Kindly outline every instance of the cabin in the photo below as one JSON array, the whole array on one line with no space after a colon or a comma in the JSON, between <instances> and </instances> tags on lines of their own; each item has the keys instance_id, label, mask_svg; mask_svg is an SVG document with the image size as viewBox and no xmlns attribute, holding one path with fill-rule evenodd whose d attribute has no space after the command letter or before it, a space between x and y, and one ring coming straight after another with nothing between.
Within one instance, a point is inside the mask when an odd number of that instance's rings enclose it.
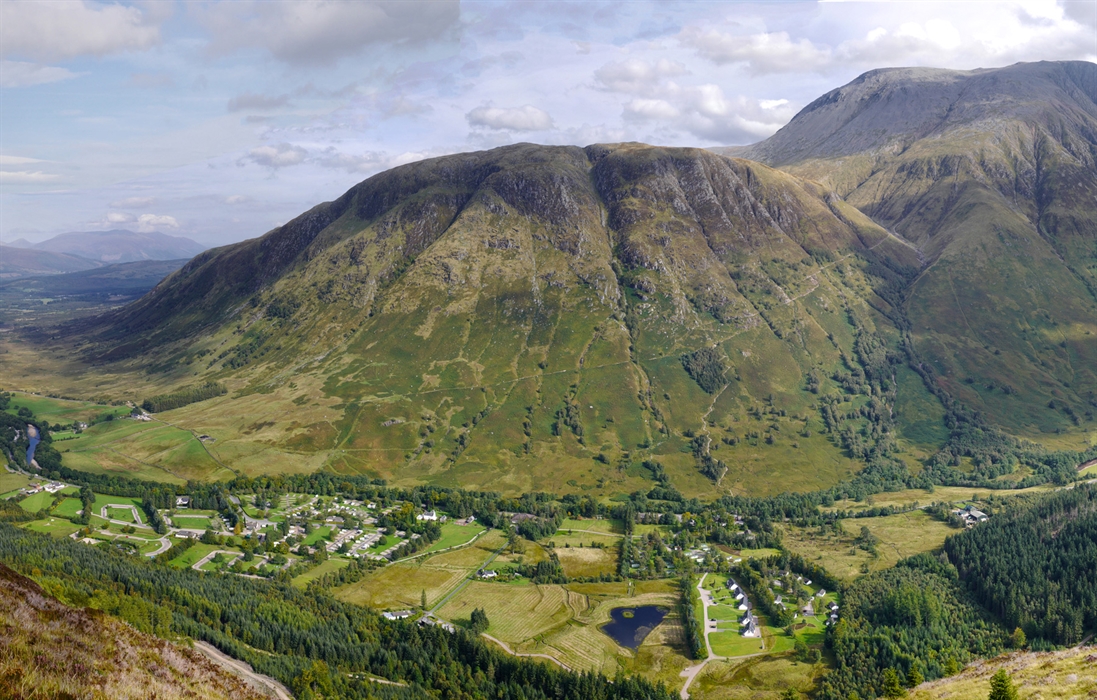
<instances>
[{"instance_id":1,"label":"cabin","mask_svg":"<svg viewBox=\"0 0 1097 700\"><path fill-rule=\"evenodd\" d=\"M191 498L188 496L177 496L175 502L176 508L183 509L189 508L191 503Z\"/></svg>"}]
</instances>

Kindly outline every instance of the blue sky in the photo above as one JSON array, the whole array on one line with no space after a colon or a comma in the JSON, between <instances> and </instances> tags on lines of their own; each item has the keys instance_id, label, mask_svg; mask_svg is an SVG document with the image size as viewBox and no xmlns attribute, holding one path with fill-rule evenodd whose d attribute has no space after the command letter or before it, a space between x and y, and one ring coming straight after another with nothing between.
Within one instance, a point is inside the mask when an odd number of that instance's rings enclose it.
<instances>
[{"instance_id":1,"label":"blue sky","mask_svg":"<svg viewBox=\"0 0 1097 700\"><path fill-rule=\"evenodd\" d=\"M637 141L670 145L714 146L756 142L777 130L810 100L874 67L919 65L967 69L1036 60L1097 60L1097 1L1032 0L1021 2L452 2L447 0L391 2L96 2L4 0L0 5L0 239L39 241L63 231L126 228L187 236L211 246L255 237L377 172L412 160L524 141L553 144Z\"/></svg>"}]
</instances>

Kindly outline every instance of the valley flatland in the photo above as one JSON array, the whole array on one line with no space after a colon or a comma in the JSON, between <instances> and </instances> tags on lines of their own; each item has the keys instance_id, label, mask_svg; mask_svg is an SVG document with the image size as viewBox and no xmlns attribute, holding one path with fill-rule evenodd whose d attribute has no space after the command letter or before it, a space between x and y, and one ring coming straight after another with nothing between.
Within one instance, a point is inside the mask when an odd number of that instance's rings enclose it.
<instances>
[{"instance_id":1,"label":"valley flatland","mask_svg":"<svg viewBox=\"0 0 1097 700\"><path fill-rule=\"evenodd\" d=\"M1097 276L1097 65L1064 60L982 70L876 69L810 103L774 136L752 146L709 150L628 143L569 146L514 145L411 162L376 175L258 238L200 252L183 264L75 271L59 287L32 265L73 263L29 254L18 286L0 286L0 314L64 287L68 305L1 333L0 595L35 629L0 633L0 695L31 683L66 694L103 662L96 654L133 655L142 638L199 692L359 698L483 697L530 698L773 698L982 697L995 670L1006 669L1025 698L1068 698L1094 692L1090 642L1097 626ZM25 669L34 635L61 636L56 619L79 629L77 650ZM656 621L624 645L603 628L629 622L637 612ZM106 283L148 294L112 305L92 293ZM112 636L106 651L83 638L96 624ZM219 665L169 643L192 641ZM124 680L144 677L137 661Z\"/></svg>"}]
</instances>

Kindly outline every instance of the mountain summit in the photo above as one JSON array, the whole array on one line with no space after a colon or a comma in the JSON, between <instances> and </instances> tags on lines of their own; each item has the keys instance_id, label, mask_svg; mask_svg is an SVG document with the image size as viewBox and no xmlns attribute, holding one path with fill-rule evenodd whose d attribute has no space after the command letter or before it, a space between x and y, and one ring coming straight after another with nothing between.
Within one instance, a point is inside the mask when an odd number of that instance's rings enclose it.
<instances>
[{"instance_id":1,"label":"mountain summit","mask_svg":"<svg viewBox=\"0 0 1097 700\"><path fill-rule=\"evenodd\" d=\"M870 72L812 102L771 139L735 152L825 184L878 223L917 245L927 267L904 294L914 345L934 364L946 389L1009 428L1034 434L1064 428L1060 420L1052 420L1049 408L1078 426L1097 406L1097 95L1097 65L1086 62L1041 62L984 70L884 69Z\"/></svg>"}]
</instances>

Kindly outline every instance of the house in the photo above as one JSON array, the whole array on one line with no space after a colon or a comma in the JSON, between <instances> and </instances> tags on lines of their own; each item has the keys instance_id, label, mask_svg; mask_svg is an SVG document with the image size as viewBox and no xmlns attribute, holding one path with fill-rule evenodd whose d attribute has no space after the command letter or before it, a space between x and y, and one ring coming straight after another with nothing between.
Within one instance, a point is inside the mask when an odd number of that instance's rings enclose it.
<instances>
[{"instance_id":1,"label":"house","mask_svg":"<svg viewBox=\"0 0 1097 700\"><path fill-rule=\"evenodd\" d=\"M497 576L497 572L493 570L486 570L482 569L477 572L478 578L485 579L492 579Z\"/></svg>"},{"instance_id":2,"label":"house","mask_svg":"<svg viewBox=\"0 0 1097 700\"><path fill-rule=\"evenodd\" d=\"M409 610L405 610L401 611L385 612L384 611L383 615L386 619L393 620L398 620L407 618L413 615L413 611Z\"/></svg>"},{"instance_id":3,"label":"house","mask_svg":"<svg viewBox=\"0 0 1097 700\"><path fill-rule=\"evenodd\" d=\"M821 588L815 593L815 597L819 598L823 598L826 594L826 590L822 588Z\"/></svg>"},{"instance_id":4,"label":"house","mask_svg":"<svg viewBox=\"0 0 1097 700\"><path fill-rule=\"evenodd\" d=\"M833 613L837 612L839 610L839 606L835 602L831 602L825 607Z\"/></svg>"},{"instance_id":5,"label":"house","mask_svg":"<svg viewBox=\"0 0 1097 700\"><path fill-rule=\"evenodd\" d=\"M188 496L178 496L175 501L176 508L180 508L184 509L189 508L192 499Z\"/></svg>"},{"instance_id":6,"label":"house","mask_svg":"<svg viewBox=\"0 0 1097 700\"><path fill-rule=\"evenodd\" d=\"M418 624L421 626L437 626L446 631L453 633L457 632L455 626L450 623L440 620L428 614L421 619L420 619Z\"/></svg>"},{"instance_id":7,"label":"house","mask_svg":"<svg viewBox=\"0 0 1097 700\"><path fill-rule=\"evenodd\" d=\"M438 521L438 513L434 510L432 510L416 515L416 520L421 521Z\"/></svg>"}]
</instances>

